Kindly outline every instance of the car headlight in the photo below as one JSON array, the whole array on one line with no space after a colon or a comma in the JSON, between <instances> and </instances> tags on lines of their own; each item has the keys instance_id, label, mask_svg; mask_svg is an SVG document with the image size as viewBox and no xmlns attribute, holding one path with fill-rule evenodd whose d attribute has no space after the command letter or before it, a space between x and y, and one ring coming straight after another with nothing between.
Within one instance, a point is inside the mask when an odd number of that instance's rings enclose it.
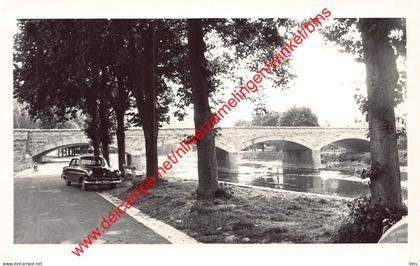
<instances>
[{"instance_id":1,"label":"car headlight","mask_svg":"<svg viewBox=\"0 0 420 266\"><path fill-rule=\"evenodd\" d=\"M92 176L93 175L93 171L92 170L88 170L87 173L88 176Z\"/></svg>"},{"instance_id":2,"label":"car headlight","mask_svg":"<svg viewBox=\"0 0 420 266\"><path fill-rule=\"evenodd\" d=\"M121 175L121 172L119 170L115 170L114 173L117 175Z\"/></svg>"}]
</instances>

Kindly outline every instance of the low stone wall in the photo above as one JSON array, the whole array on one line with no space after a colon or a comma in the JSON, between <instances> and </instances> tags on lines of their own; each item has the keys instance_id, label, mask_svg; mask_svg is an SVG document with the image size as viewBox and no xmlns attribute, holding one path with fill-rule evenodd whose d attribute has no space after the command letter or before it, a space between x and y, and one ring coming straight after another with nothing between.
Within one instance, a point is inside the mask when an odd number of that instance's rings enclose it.
<instances>
[{"instance_id":1,"label":"low stone wall","mask_svg":"<svg viewBox=\"0 0 420 266\"><path fill-rule=\"evenodd\" d=\"M15 173L32 167L32 159L30 155L28 154L21 158L14 158L14 171Z\"/></svg>"},{"instance_id":2,"label":"low stone wall","mask_svg":"<svg viewBox=\"0 0 420 266\"><path fill-rule=\"evenodd\" d=\"M25 131L14 130L14 172L17 172L31 167L32 163L32 158L27 152L27 143L28 133Z\"/></svg>"}]
</instances>

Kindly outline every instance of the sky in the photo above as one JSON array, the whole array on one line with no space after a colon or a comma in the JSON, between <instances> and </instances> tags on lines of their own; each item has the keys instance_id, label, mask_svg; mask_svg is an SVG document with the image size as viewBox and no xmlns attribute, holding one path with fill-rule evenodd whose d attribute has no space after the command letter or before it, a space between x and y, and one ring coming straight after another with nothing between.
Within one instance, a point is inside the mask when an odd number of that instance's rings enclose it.
<instances>
[{"instance_id":1,"label":"sky","mask_svg":"<svg viewBox=\"0 0 420 266\"><path fill-rule=\"evenodd\" d=\"M356 92L356 88L360 88L362 92L366 92L365 81L365 68L364 64L356 62L353 55L339 52L339 47L325 42L322 35L317 32L313 32L294 52L292 59L293 73L297 76L285 91L275 87L267 88L263 92L266 97L267 106L269 110L282 112L293 106L309 106L318 117L318 121L321 126L327 123L334 127L341 127L356 126L355 119L364 121L364 118L359 110L354 98ZM242 101L230 114L223 119L219 126L233 126L238 119L250 120L253 112L254 104L250 101ZM189 114L184 121L180 122L175 119L171 119L171 124L165 127L194 127L191 108ZM237 87L233 87L224 89L232 91ZM250 77L244 77L246 81Z\"/></svg>"}]
</instances>

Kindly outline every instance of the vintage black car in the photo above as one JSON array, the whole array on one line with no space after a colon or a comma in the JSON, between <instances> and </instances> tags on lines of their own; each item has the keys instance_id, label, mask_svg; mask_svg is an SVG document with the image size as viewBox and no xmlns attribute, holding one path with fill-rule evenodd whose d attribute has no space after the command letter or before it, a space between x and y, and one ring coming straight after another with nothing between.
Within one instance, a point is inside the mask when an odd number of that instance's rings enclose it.
<instances>
[{"instance_id":1,"label":"vintage black car","mask_svg":"<svg viewBox=\"0 0 420 266\"><path fill-rule=\"evenodd\" d=\"M73 183L81 184L82 190L86 190L89 186L94 185L111 185L112 188L115 188L117 184L121 183L121 171L113 169L108 166L106 161L103 157L99 156L84 156L74 158L70 161L69 166L64 167L62 173L61 177L65 180L67 185L71 185Z\"/></svg>"}]
</instances>

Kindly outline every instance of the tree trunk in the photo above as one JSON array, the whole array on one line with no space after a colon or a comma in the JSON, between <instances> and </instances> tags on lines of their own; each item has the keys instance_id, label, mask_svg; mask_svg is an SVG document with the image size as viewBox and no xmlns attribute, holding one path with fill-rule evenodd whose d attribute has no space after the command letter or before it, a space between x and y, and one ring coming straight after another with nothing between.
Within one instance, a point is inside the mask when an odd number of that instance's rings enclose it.
<instances>
[{"instance_id":1,"label":"tree trunk","mask_svg":"<svg viewBox=\"0 0 420 266\"><path fill-rule=\"evenodd\" d=\"M385 206L391 210L398 211L401 207L401 192L400 175L394 107L394 90L398 80L398 71L396 65L396 57L388 38L389 28L388 23L386 19L360 19L360 27L362 35L363 48L366 67L366 79L368 98L368 107L367 111L369 124L371 160L371 182L370 187L372 198L372 204L378 204Z\"/></svg>"},{"instance_id":2,"label":"tree trunk","mask_svg":"<svg viewBox=\"0 0 420 266\"><path fill-rule=\"evenodd\" d=\"M157 141L158 133L156 106L156 90L157 78L156 74L157 56L157 48L154 21L150 21L145 37L145 43L144 52L142 57L144 62L148 65L143 69L144 76L143 74L144 101L143 112L141 113L142 117L142 125L145 138L146 160L146 170L147 176L156 176L156 170L158 166Z\"/></svg>"},{"instance_id":3,"label":"tree trunk","mask_svg":"<svg viewBox=\"0 0 420 266\"><path fill-rule=\"evenodd\" d=\"M92 141L93 151L94 156L100 156L100 142L98 138L94 138Z\"/></svg>"},{"instance_id":4,"label":"tree trunk","mask_svg":"<svg viewBox=\"0 0 420 266\"><path fill-rule=\"evenodd\" d=\"M121 111L118 107L117 109L114 108L116 114L117 126L116 132L117 138L118 159L118 165L119 169L123 175L125 175L124 168L125 162L126 164L125 157L125 132L124 115L125 111Z\"/></svg>"},{"instance_id":5,"label":"tree trunk","mask_svg":"<svg viewBox=\"0 0 420 266\"><path fill-rule=\"evenodd\" d=\"M205 44L203 38L202 20L198 19L187 19L188 38L189 60L189 66L192 91L192 99L194 106L194 115L195 129L197 130L211 117L212 113L208 100L210 92L209 75L206 64L205 54ZM199 198L211 198L215 196L215 193L218 189L218 177L216 156L215 137L214 132L210 132L201 140L197 142L198 170L199 184L197 192Z\"/></svg>"},{"instance_id":6,"label":"tree trunk","mask_svg":"<svg viewBox=\"0 0 420 266\"><path fill-rule=\"evenodd\" d=\"M124 76L128 73L125 73L121 68L117 68L115 72L116 72L117 95L109 95L116 117L117 124L116 129L117 140L118 158L118 167L124 177L125 175L126 158L125 151L125 113L129 107L129 98L128 85L124 79Z\"/></svg>"},{"instance_id":7,"label":"tree trunk","mask_svg":"<svg viewBox=\"0 0 420 266\"><path fill-rule=\"evenodd\" d=\"M92 133L91 137L91 141L92 143L94 156L100 156L100 134L98 126L99 122L98 116L96 111L96 107L95 106L95 111L91 114L92 118L91 124L93 132Z\"/></svg>"},{"instance_id":8,"label":"tree trunk","mask_svg":"<svg viewBox=\"0 0 420 266\"><path fill-rule=\"evenodd\" d=\"M85 132L90 140L91 138L91 143L93 147L93 152L95 157L100 155L100 136L98 128L99 122L98 111L98 107L96 102L97 96L95 91L88 91L85 96L86 97L87 105L87 112L90 117L89 123L88 124L86 129L85 127Z\"/></svg>"},{"instance_id":9,"label":"tree trunk","mask_svg":"<svg viewBox=\"0 0 420 266\"><path fill-rule=\"evenodd\" d=\"M144 126L143 124L143 130L145 139L146 159L146 172L147 176L156 176L156 170L158 166L157 144L157 136L158 138L157 130L153 130L150 126Z\"/></svg>"},{"instance_id":10,"label":"tree trunk","mask_svg":"<svg viewBox=\"0 0 420 266\"><path fill-rule=\"evenodd\" d=\"M156 170L158 166L157 144L158 130L158 115L156 111L156 86L157 78L156 74L157 56L157 46L154 25L154 21L150 21L141 39L135 39L132 35L129 41L129 49L133 59L132 63L133 67L129 80L129 84L132 88L133 93L136 99L136 103L145 139L146 163L146 176L156 176ZM144 48L142 52L137 57L138 53L135 47L135 42L141 42ZM139 69L140 69L140 74L137 70Z\"/></svg>"},{"instance_id":11,"label":"tree trunk","mask_svg":"<svg viewBox=\"0 0 420 266\"><path fill-rule=\"evenodd\" d=\"M102 155L107 162L107 164L110 166L109 148L109 144L107 140L105 140L101 142L102 146Z\"/></svg>"},{"instance_id":12,"label":"tree trunk","mask_svg":"<svg viewBox=\"0 0 420 266\"><path fill-rule=\"evenodd\" d=\"M99 106L99 116L100 124L99 129L100 139L102 146L102 155L107 162L109 166L110 164L109 151L109 145L111 142L110 137L111 125L109 121L108 113L110 108L106 102L104 95L101 99Z\"/></svg>"}]
</instances>

